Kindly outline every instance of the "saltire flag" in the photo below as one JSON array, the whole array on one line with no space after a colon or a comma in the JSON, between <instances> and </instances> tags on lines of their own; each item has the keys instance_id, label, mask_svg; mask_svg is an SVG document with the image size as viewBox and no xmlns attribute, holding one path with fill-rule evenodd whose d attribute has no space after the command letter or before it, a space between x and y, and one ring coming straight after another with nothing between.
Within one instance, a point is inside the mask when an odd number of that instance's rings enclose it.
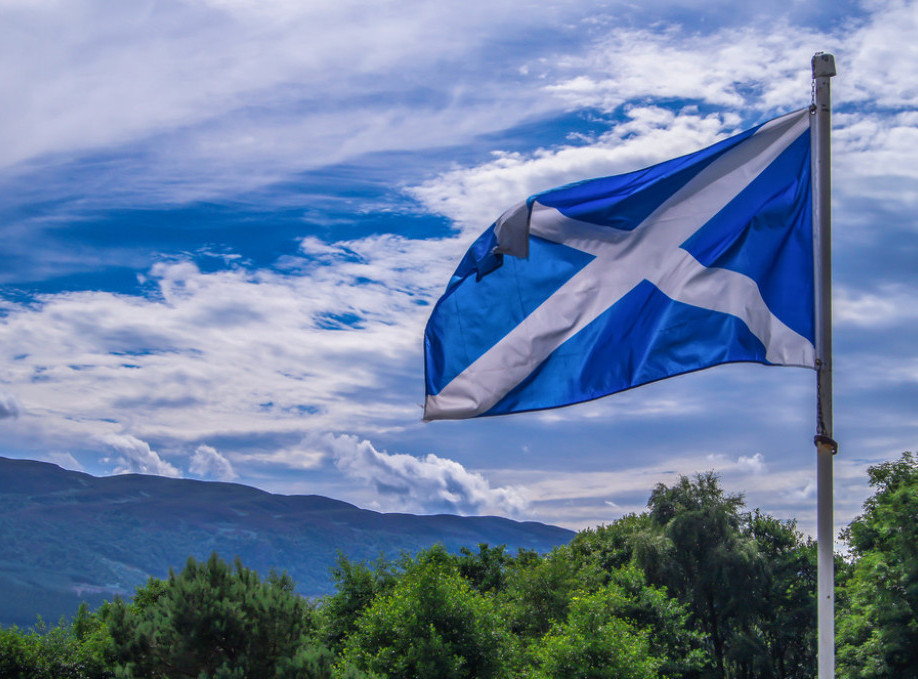
<instances>
[{"instance_id":1,"label":"saltire flag","mask_svg":"<svg viewBox=\"0 0 918 679\"><path fill-rule=\"evenodd\" d=\"M425 420L467 418L560 407L601 397L660 379L731 362L755 362L770 365L814 367L814 300L809 111L803 108L696 152L632 173L589 180L538 193L503 214L469 249L432 312L425 331Z\"/></svg>"}]
</instances>

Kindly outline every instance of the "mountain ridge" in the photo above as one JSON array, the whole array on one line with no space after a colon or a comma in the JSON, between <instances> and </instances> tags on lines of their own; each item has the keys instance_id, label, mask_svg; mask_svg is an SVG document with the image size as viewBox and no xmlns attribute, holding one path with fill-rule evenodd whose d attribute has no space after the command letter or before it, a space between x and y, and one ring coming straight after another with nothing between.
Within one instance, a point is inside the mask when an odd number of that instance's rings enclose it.
<instances>
[{"instance_id":1,"label":"mountain ridge","mask_svg":"<svg viewBox=\"0 0 918 679\"><path fill-rule=\"evenodd\" d=\"M329 570L340 552L351 560L372 560L382 555L393 557L402 551L414 552L439 542L452 551L485 543L545 552L572 539L573 531L536 522L521 522L494 516L466 517L447 514L423 515L378 512L319 495L279 495L241 484L132 474L99 477L64 469L51 463L0 457L0 592L0 624L32 625L37 613L54 622L62 615L71 615L82 600L94 606L116 595L129 595L150 576L165 577L170 568L180 569L190 555L202 560L214 552L229 560L238 555L247 566L265 574L271 570L286 570L297 583L297 591L306 596L320 596L333 590Z\"/></svg>"}]
</instances>

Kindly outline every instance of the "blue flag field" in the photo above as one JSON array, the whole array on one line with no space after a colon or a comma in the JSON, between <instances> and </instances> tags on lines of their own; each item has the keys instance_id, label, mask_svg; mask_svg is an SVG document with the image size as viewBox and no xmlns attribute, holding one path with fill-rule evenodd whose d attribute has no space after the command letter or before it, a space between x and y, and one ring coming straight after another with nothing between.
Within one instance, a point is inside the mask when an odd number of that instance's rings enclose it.
<instances>
[{"instance_id":1,"label":"blue flag field","mask_svg":"<svg viewBox=\"0 0 918 679\"><path fill-rule=\"evenodd\" d=\"M466 418L559 407L590 400L675 375L736 361L814 368L814 299L809 110L804 109L783 116L695 153L627 174L589 180L536 194L503 214L468 250L432 313L425 332L425 420Z\"/></svg>"}]
</instances>

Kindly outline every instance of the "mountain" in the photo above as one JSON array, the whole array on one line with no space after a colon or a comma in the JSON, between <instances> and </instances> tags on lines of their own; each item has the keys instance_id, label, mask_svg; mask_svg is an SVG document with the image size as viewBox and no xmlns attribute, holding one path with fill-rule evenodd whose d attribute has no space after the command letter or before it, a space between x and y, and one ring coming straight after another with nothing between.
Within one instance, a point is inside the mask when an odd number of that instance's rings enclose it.
<instances>
[{"instance_id":1,"label":"mountain","mask_svg":"<svg viewBox=\"0 0 918 679\"><path fill-rule=\"evenodd\" d=\"M0 458L0 624L31 626L37 613L53 624L63 615L72 615L82 600L94 607L117 594L129 595L150 576L165 577L170 567L180 569L190 555L203 560L215 551L229 561L238 555L246 566L266 575L271 569L285 570L295 579L300 594L316 597L333 591L329 571L339 551L352 560L373 560L381 555L396 556L402 551L414 552L439 542L452 551L485 543L545 552L572 539L574 532L535 522L519 522L497 517L424 516L368 511L347 503L315 495L295 496L276 495L238 484L175 479L133 474L101 477L65 470L50 463Z\"/></svg>"}]
</instances>

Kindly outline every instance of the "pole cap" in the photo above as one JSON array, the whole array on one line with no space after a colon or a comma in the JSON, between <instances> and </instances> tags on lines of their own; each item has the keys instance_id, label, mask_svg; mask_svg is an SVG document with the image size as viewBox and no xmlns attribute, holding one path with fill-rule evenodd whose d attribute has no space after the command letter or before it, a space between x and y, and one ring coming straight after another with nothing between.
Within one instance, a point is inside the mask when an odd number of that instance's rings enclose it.
<instances>
[{"instance_id":1,"label":"pole cap","mask_svg":"<svg viewBox=\"0 0 918 679\"><path fill-rule=\"evenodd\" d=\"M829 53L817 52L812 59L812 68L813 78L824 77L832 77L837 74L834 55Z\"/></svg>"}]
</instances>

